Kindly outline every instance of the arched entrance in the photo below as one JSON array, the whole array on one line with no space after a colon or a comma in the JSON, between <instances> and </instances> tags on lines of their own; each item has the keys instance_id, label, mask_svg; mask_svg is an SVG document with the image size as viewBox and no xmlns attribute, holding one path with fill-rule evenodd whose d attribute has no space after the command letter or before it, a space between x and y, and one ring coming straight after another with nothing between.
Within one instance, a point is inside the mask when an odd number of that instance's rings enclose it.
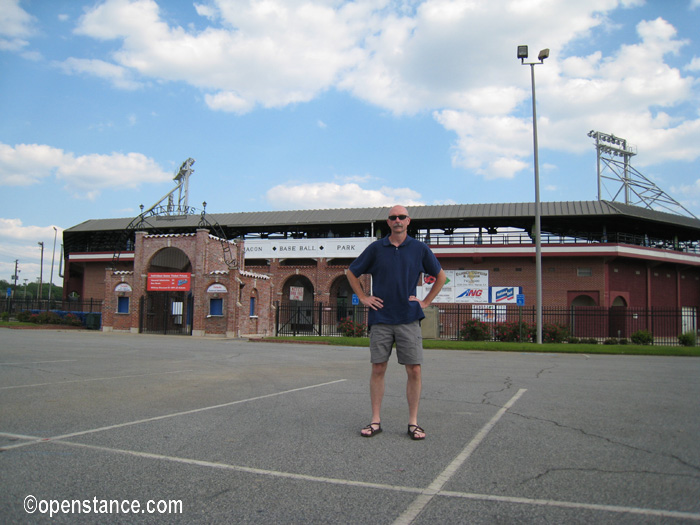
<instances>
[{"instance_id":1,"label":"arched entrance","mask_svg":"<svg viewBox=\"0 0 700 525\"><path fill-rule=\"evenodd\" d=\"M613 301L609 310L609 337L618 338L627 338L629 334L627 308L628 304L624 297L618 295Z\"/></svg>"},{"instance_id":2,"label":"arched entrance","mask_svg":"<svg viewBox=\"0 0 700 525\"><path fill-rule=\"evenodd\" d=\"M141 298L140 309L140 332L176 335L192 335L193 306L194 302L191 290L192 278L192 265L187 255L178 248L169 247L158 251L152 258L148 266L147 287L146 295Z\"/></svg>"},{"instance_id":3,"label":"arched entrance","mask_svg":"<svg viewBox=\"0 0 700 525\"><path fill-rule=\"evenodd\" d=\"M583 337L592 334L599 334L602 336L606 332L605 327L605 320L601 315L594 298L587 294L580 294L571 299L570 310L570 331L572 336L579 337Z\"/></svg>"},{"instance_id":4,"label":"arched entrance","mask_svg":"<svg viewBox=\"0 0 700 525\"><path fill-rule=\"evenodd\" d=\"M353 291L346 276L343 275L336 278L331 285L330 292L331 304L335 303L337 315L337 321L340 321L348 316L352 311L352 299Z\"/></svg>"},{"instance_id":5,"label":"arched entrance","mask_svg":"<svg viewBox=\"0 0 700 525\"><path fill-rule=\"evenodd\" d=\"M293 334L300 333L313 333L314 329L314 288L312 282L306 277L302 275L294 275L285 282L282 288L282 297L280 313L280 321L285 330L291 330Z\"/></svg>"},{"instance_id":6,"label":"arched entrance","mask_svg":"<svg viewBox=\"0 0 700 525\"><path fill-rule=\"evenodd\" d=\"M597 306L596 301L592 297L588 295L582 294L573 299L571 303L571 307L579 307L583 306L588 307L593 306Z\"/></svg>"}]
</instances>

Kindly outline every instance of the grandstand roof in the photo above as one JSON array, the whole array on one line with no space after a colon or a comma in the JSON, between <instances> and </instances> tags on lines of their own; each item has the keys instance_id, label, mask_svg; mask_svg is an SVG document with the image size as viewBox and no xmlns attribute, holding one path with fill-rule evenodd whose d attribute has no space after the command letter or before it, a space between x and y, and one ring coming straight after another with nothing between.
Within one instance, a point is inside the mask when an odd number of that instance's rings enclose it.
<instances>
[{"instance_id":1,"label":"grandstand roof","mask_svg":"<svg viewBox=\"0 0 700 525\"><path fill-rule=\"evenodd\" d=\"M675 242L692 242L700 240L700 220L693 218L614 202L596 201L541 202L541 216L542 232L567 236L599 238L602 232L606 235L621 234L643 236ZM384 230L388 207L247 212L206 214L205 218L209 223L218 225L226 238L301 234L311 237L340 236L367 236L372 228ZM407 207L412 219L411 230L438 230L481 227L486 228L511 227L531 230L534 221L535 203L492 203L488 204L456 204ZM133 218L89 220L63 231L67 252L84 251L78 247L87 241L85 235L91 237L92 250L97 249L95 244L105 244L105 250L115 232L132 229L136 223ZM144 219L137 229L157 233L166 233L192 231L203 225L201 215L166 216L156 215Z\"/></svg>"}]
</instances>

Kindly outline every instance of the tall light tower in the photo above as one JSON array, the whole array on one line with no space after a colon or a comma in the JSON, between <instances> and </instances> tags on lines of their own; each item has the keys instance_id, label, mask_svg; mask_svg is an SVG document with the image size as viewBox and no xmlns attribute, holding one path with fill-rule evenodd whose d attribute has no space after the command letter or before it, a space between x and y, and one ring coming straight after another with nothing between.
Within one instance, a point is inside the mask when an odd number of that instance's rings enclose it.
<instances>
[{"instance_id":1,"label":"tall light tower","mask_svg":"<svg viewBox=\"0 0 700 525\"><path fill-rule=\"evenodd\" d=\"M698 219L695 215L631 165L631 158L637 154L637 148L629 143L626 139L608 133L592 130L587 135L595 140L595 146L597 154L598 200L604 200L603 191L607 191L609 200L646 208L652 210L664 211Z\"/></svg>"},{"instance_id":2,"label":"tall light tower","mask_svg":"<svg viewBox=\"0 0 700 525\"><path fill-rule=\"evenodd\" d=\"M549 58L549 49L543 49L539 53L537 62L527 62L523 61L528 58L528 46L524 45L517 46L517 56L521 61L521 65L529 65L531 69L532 101L533 127L534 168L535 186L535 234L536 256L536 326L537 330L536 339L536 344L542 344L542 270L541 247L541 216L539 188L539 173L538 150L537 125L536 109L535 78L534 66L543 63L544 59Z\"/></svg>"}]
</instances>

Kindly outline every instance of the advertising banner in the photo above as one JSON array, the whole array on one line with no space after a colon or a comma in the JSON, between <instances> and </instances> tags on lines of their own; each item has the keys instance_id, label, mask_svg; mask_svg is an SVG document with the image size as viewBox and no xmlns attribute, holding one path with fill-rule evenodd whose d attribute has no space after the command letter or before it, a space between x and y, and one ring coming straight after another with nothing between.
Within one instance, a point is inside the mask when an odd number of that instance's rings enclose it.
<instances>
[{"instance_id":1,"label":"advertising banner","mask_svg":"<svg viewBox=\"0 0 700 525\"><path fill-rule=\"evenodd\" d=\"M491 297L489 302L497 304L517 304L517 295L522 293L522 287L514 286L508 287L491 287L490 291L491 293Z\"/></svg>"},{"instance_id":2,"label":"advertising banner","mask_svg":"<svg viewBox=\"0 0 700 525\"><path fill-rule=\"evenodd\" d=\"M433 303L452 304L456 303L475 304L517 304L517 297L522 294L522 286L504 286L490 287L488 283L488 271L482 270L445 270L447 279L445 284L434 300ZM435 277L423 273L417 287L416 296L421 300L426 297L435 281Z\"/></svg>"},{"instance_id":3,"label":"advertising banner","mask_svg":"<svg viewBox=\"0 0 700 525\"><path fill-rule=\"evenodd\" d=\"M484 270L460 270L454 272L455 282L454 303L489 303L488 271Z\"/></svg>"},{"instance_id":4,"label":"advertising banner","mask_svg":"<svg viewBox=\"0 0 700 525\"><path fill-rule=\"evenodd\" d=\"M191 281L191 273L149 273L147 277L147 291L190 291Z\"/></svg>"},{"instance_id":5,"label":"advertising banner","mask_svg":"<svg viewBox=\"0 0 700 525\"><path fill-rule=\"evenodd\" d=\"M472 317L480 321L490 323L501 323L506 321L506 315L505 306L490 304L486 304L472 307Z\"/></svg>"},{"instance_id":6,"label":"advertising banner","mask_svg":"<svg viewBox=\"0 0 700 525\"><path fill-rule=\"evenodd\" d=\"M245 258L252 259L259 258L274 259L297 258L357 258L375 238L325 238L303 239L249 239L244 241Z\"/></svg>"}]
</instances>

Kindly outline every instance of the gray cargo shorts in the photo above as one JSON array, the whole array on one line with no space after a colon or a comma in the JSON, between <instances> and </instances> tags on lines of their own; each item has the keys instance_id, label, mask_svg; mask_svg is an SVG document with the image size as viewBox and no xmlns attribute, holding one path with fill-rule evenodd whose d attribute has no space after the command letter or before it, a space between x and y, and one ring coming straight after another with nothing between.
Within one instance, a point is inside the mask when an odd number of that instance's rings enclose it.
<instances>
[{"instance_id":1,"label":"gray cargo shorts","mask_svg":"<svg viewBox=\"0 0 700 525\"><path fill-rule=\"evenodd\" d=\"M392 352L392 347L395 342L396 344L398 362L403 365L422 364L423 356L422 334L419 320L412 322L413 323L392 325L388 324L373 324L370 330L370 348L371 362L376 364L387 362Z\"/></svg>"}]
</instances>

